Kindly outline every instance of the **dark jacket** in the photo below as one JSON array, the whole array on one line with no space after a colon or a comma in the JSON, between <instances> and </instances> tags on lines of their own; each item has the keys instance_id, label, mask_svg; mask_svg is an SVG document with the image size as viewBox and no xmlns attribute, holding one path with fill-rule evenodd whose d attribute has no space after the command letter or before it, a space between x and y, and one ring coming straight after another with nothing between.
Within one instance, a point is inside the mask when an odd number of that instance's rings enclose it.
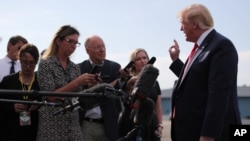
<instances>
[{"instance_id":1,"label":"dark jacket","mask_svg":"<svg viewBox=\"0 0 250 141\"><path fill-rule=\"evenodd\" d=\"M25 141L29 140L31 141L35 141L37 132L38 122L38 111L33 111L30 113L31 119L31 125L27 126L20 126L19 121L19 113L16 113L14 109L14 103L10 103L0 102L0 116L1 114L0 129L1 138L0 140L9 141L17 140L20 141ZM19 71L18 73L12 74L4 77L0 85L0 89L17 90L23 91L22 90L22 85L20 81L19 80ZM22 95L1 95L1 98L5 99L20 100L24 100ZM40 90L37 80L37 78L35 74L35 79L31 88L31 90ZM26 94L26 98L28 98L28 100L40 100L40 98L31 95L27 96Z\"/></svg>"},{"instance_id":2,"label":"dark jacket","mask_svg":"<svg viewBox=\"0 0 250 141\"><path fill-rule=\"evenodd\" d=\"M186 140L191 141L198 141L200 136L207 136L212 137L219 141L229 141L229 133L230 125L237 124L241 124L241 122L237 99L237 77L238 55L233 43L228 39L214 30L211 31L199 47L201 52L195 59L183 81L180 85L180 83L185 65L179 60L177 60L171 64L170 68L179 78L177 83L174 88L172 96L172 112L174 107L176 110L175 117L172 122L171 134L173 141L181 141Z\"/></svg>"},{"instance_id":3,"label":"dark jacket","mask_svg":"<svg viewBox=\"0 0 250 141\"><path fill-rule=\"evenodd\" d=\"M118 125L117 120L118 122L118 117L122 109L120 99L116 98L108 98L108 99L101 103L100 106L102 113L102 117L104 121L104 125L107 137L112 141L114 141L118 139ZM120 77L119 70L121 68L120 64L117 63L109 60L104 60L103 66L101 66L100 71L100 75L103 81L103 83L110 83ZM90 60L86 60L79 64L81 71L82 75L84 73L90 73L93 67L92 66L89 61ZM84 113L82 112L80 112L80 124L82 124L82 121L84 117Z\"/></svg>"}]
</instances>

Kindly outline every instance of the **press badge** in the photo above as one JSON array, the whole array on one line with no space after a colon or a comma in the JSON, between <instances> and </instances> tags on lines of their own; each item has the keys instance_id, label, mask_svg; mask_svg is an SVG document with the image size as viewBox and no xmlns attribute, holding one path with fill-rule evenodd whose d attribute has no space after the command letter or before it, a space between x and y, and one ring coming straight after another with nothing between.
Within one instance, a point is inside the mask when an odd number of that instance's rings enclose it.
<instances>
[{"instance_id":1,"label":"press badge","mask_svg":"<svg viewBox=\"0 0 250 141\"><path fill-rule=\"evenodd\" d=\"M20 126L24 126L31 125L31 123L30 112L24 111L25 112L20 112Z\"/></svg>"}]
</instances>

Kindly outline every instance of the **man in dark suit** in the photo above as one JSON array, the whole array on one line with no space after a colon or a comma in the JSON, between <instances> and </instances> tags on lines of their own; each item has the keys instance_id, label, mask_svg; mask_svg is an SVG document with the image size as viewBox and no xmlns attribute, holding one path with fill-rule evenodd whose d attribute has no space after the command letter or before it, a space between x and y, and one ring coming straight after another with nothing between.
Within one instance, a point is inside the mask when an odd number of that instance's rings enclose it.
<instances>
[{"instance_id":1,"label":"man in dark suit","mask_svg":"<svg viewBox=\"0 0 250 141\"><path fill-rule=\"evenodd\" d=\"M194 4L189 6L180 12L181 26L181 31L183 31L186 36L186 41L192 42L198 45L197 49L193 51L194 53L193 57L189 56L189 57L185 64L179 59L180 50L177 41L174 40L174 45L169 48L170 57L173 61L170 68L179 78L173 89L172 99L171 136L173 141L229 141L229 133L230 125L237 124L241 124L241 122L237 99L237 77L238 55L236 50L233 44L230 40L219 33L213 28L213 19L206 7L200 4Z\"/></svg>"},{"instance_id":2,"label":"man in dark suit","mask_svg":"<svg viewBox=\"0 0 250 141\"><path fill-rule=\"evenodd\" d=\"M118 139L118 117L120 113L122 108L121 106L121 102L119 98L107 98L105 101L100 103L100 105L89 110L80 112L80 121L82 125L83 134L84 140L89 141L114 141ZM86 51L89 56L89 59L84 61L79 64L82 73L94 73L100 76L100 83L108 83L115 87L116 82L120 75L119 71L121 68L120 64L110 60L105 59L106 57L106 48L104 43L102 39L98 36L92 36L87 38L85 43L85 47ZM86 88L93 86L93 84L89 84ZM98 68L93 72L93 68L94 68Z\"/></svg>"}]
</instances>

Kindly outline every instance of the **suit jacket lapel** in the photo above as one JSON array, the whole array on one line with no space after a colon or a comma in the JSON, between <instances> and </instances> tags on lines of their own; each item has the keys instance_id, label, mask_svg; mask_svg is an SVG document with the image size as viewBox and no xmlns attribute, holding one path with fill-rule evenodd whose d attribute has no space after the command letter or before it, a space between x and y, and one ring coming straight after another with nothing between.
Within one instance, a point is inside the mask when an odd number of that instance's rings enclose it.
<instances>
[{"instance_id":1,"label":"suit jacket lapel","mask_svg":"<svg viewBox=\"0 0 250 141\"><path fill-rule=\"evenodd\" d=\"M182 83L187 75L188 75L188 73L189 69L193 66L192 65L198 57L206 47L212 39L214 35L215 33L216 35L216 31L213 29L207 36L198 48L198 49L194 57L193 58L192 62L190 62L190 66L187 71L185 76L183 76L184 72L184 68L186 67L188 61L186 59L186 61L181 72L177 83L174 88L174 91L180 88ZM182 82L181 81L182 77L184 77Z\"/></svg>"}]
</instances>

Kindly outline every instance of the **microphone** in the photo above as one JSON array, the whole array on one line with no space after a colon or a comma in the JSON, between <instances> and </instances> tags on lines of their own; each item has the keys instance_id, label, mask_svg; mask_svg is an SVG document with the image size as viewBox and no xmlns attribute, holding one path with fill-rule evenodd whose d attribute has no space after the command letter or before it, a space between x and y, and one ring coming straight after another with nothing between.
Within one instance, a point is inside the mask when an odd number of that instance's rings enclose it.
<instances>
[{"instance_id":1,"label":"microphone","mask_svg":"<svg viewBox=\"0 0 250 141\"><path fill-rule=\"evenodd\" d=\"M115 96L118 97L123 95L120 92L114 91L114 89L110 84L106 83L102 83L98 84L90 88L86 89L81 92L86 93L99 93L102 95L100 96L96 96L88 98L79 97L80 107L83 109L87 109L87 110L97 106L102 102L103 102L108 99L107 98L111 96ZM111 90L113 91L110 91Z\"/></svg>"},{"instance_id":2,"label":"microphone","mask_svg":"<svg viewBox=\"0 0 250 141\"><path fill-rule=\"evenodd\" d=\"M91 70L90 73L91 74L95 74L95 79L96 81L100 82L99 77L100 77L101 67L97 65L94 65ZM88 87L88 85L84 85L84 88L87 89Z\"/></svg>"},{"instance_id":3,"label":"microphone","mask_svg":"<svg viewBox=\"0 0 250 141\"><path fill-rule=\"evenodd\" d=\"M130 129L128 124L130 119L131 114L129 109L125 109L122 116L119 119L119 127L120 133L122 137L117 140L118 141L127 141L139 139L144 138L144 130L146 127L146 126L150 125L152 120L154 107L154 102L149 98L147 98L147 99L142 102L141 101L140 107L139 109L131 113L135 113L136 114L132 116L135 116L134 123L135 124L134 128ZM127 132L127 135L126 133L124 137L124 132Z\"/></svg>"},{"instance_id":4,"label":"microphone","mask_svg":"<svg viewBox=\"0 0 250 141\"><path fill-rule=\"evenodd\" d=\"M135 120L135 124L138 125L146 125L144 126L150 125L153 114L154 106L154 101L153 103L152 99L148 98L147 99L140 103L140 108L138 110Z\"/></svg>"},{"instance_id":5,"label":"microphone","mask_svg":"<svg viewBox=\"0 0 250 141\"><path fill-rule=\"evenodd\" d=\"M144 67L141 71L136 82L135 83L134 87L132 91L132 94L136 99L143 100L147 98L159 74L159 70L151 65L152 64L148 64L144 66Z\"/></svg>"},{"instance_id":6,"label":"microphone","mask_svg":"<svg viewBox=\"0 0 250 141\"><path fill-rule=\"evenodd\" d=\"M147 64L154 64L155 60L156 62L156 57L152 57L148 62Z\"/></svg>"},{"instance_id":7,"label":"microphone","mask_svg":"<svg viewBox=\"0 0 250 141\"><path fill-rule=\"evenodd\" d=\"M121 74L121 78L120 81L121 79L120 86L122 89L126 89L125 88L127 82L131 77L129 74L128 70L127 69L131 68L133 66L134 62L135 61L130 61L123 69L123 71L128 75L122 76Z\"/></svg>"},{"instance_id":8,"label":"microphone","mask_svg":"<svg viewBox=\"0 0 250 141\"><path fill-rule=\"evenodd\" d=\"M127 135L118 139L117 141L130 141L135 140L132 138L135 138L137 131L138 130L135 129L131 130L131 131L127 133Z\"/></svg>"},{"instance_id":9,"label":"microphone","mask_svg":"<svg viewBox=\"0 0 250 141\"><path fill-rule=\"evenodd\" d=\"M120 79L124 81L126 81L121 84L121 88L124 90L126 86L128 81L132 76L129 75L126 79L122 78ZM134 63L135 62L131 61L130 62L123 70L127 73L128 73L126 69L132 67L132 66ZM153 56L148 62L147 64L152 64L150 65L154 64L154 63L156 60L155 56L154 58Z\"/></svg>"},{"instance_id":10,"label":"microphone","mask_svg":"<svg viewBox=\"0 0 250 141\"><path fill-rule=\"evenodd\" d=\"M127 69L131 68L134 63L134 61L130 61L123 69L126 73L127 71Z\"/></svg>"},{"instance_id":11,"label":"microphone","mask_svg":"<svg viewBox=\"0 0 250 141\"><path fill-rule=\"evenodd\" d=\"M131 68L134 63L134 61L130 61L123 69L126 73L127 71L127 69ZM156 62L156 57L152 57L148 62L147 64L154 64L155 60Z\"/></svg>"},{"instance_id":12,"label":"microphone","mask_svg":"<svg viewBox=\"0 0 250 141\"><path fill-rule=\"evenodd\" d=\"M132 130L126 135L118 140L119 141L136 140L133 138L141 138L143 133L143 128L151 122L153 111L154 104L153 101L148 98L148 97L153 86L159 74L159 70L156 68L151 64L146 64L138 76L138 78L135 83L131 96L132 96L125 109L124 111L119 118L119 123L118 121L119 127L119 131L122 137L124 135L124 131L129 131L127 124L129 122L127 122L131 114L135 113L137 114L133 115L135 119L135 128ZM133 111L135 112L130 112Z\"/></svg>"},{"instance_id":13,"label":"microphone","mask_svg":"<svg viewBox=\"0 0 250 141\"><path fill-rule=\"evenodd\" d=\"M72 111L78 109L79 109L80 103L78 102L73 102L71 101L69 105L68 105L53 113L53 116L60 115L58 114L63 114L67 111Z\"/></svg>"},{"instance_id":14,"label":"microphone","mask_svg":"<svg viewBox=\"0 0 250 141\"><path fill-rule=\"evenodd\" d=\"M65 113L67 111L71 111L76 109L81 108L85 110L85 109L87 110L99 105L101 102L105 101L108 97L109 96L119 96L122 94L117 94L117 92L112 91L112 94L110 91L106 93L107 89L114 89L109 84L105 83L100 83L102 84L98 84L90 88L84 90L78 93L93 93L93 97L87 97L89 98L83 97L79 97L77 101L71 102L69 102L70 104L62 108L58 111L54 112L53 115L57 115L61 113ZM97 93L99 94L94 94Z\"/></svg>"}]
</instances>

